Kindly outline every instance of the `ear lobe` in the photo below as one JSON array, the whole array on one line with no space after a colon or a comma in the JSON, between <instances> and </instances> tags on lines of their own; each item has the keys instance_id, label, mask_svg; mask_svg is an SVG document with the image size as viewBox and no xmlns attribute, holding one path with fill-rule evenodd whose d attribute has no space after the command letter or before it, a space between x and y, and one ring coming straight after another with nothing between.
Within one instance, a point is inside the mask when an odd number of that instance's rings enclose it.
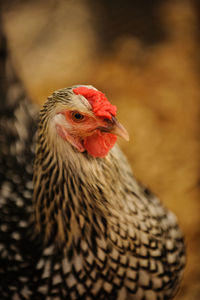
<instances>
[{"instance_id":1,"label":"ear lobe","mask_svg":"<svg viewBox=\"0 0 200 300\"><path fill-rule=\"evenodd\" d=\"M56 129L59 136L63 139L69 143L77 149L79 150L77 151L84 152L85 150L85 148L82 143L79 137L77 137L70 135L67 131L65 127L59 124L56 124Z\"/></svg>"},{"instance_id":2,"label":"ear lobe","mask_svg":"<svg viewBox=\"0 0 200 300\"><path fill-rule=\"evenodd\" d=\"M64 127L64 126L59 125L61 124L56 124L56 129L59 136L60 136L65 140L69 139L68 138L68 134L65 128Z\"/></svg>"}]
</instances>

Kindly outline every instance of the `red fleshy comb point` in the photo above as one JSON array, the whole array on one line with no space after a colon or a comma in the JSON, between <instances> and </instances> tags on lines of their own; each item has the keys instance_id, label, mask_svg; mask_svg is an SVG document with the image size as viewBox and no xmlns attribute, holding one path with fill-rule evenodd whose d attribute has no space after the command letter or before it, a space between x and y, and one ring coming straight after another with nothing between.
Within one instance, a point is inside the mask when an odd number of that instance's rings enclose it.
<instances>
[{"instance_id":1,"label":"red fleshy comb point","mask_svg":"<svg viewBox=\"0 0 200 300\"><path fill-rule=\"evenodd\" d=\"M103 117L110 119L114 116L116 115L117 108L109 102L105 95L101 92L92 88L85 87L83 86L79 86L81 87L74 88L73 91L75 94L84 96L89 102L91 104L93 111L96 116Z\"/></svg>"}]
</instances>

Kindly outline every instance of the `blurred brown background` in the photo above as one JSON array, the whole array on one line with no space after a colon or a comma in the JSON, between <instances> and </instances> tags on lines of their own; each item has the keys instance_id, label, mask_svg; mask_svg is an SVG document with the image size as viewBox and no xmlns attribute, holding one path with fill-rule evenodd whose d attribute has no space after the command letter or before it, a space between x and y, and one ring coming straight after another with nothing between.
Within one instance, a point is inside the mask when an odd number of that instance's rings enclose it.
<instances>
[{"instance_id":1,"label":"blurred brown background","mask_svg":"<svg viewBox=\"0 0 200 300\"><path fill-rule=\"evenodd\" d=\"M111 102L118 106L118 118L128 129L131 139L129 143L118 141L131 162L136 177L155 192L168 207L176 213L186 237L188 257L186 270L182 286L176 299L191 300L200 300L200 142L200 126L199 122L200 104L200 1L190 0L108 0L62 0L22 1L8 1L4 6L3 17L5 30L7 35L14 64L31 98L41 104L53 90L79 83L86 84L91 84L106 93Z\"/></svg>"}]
</instances>

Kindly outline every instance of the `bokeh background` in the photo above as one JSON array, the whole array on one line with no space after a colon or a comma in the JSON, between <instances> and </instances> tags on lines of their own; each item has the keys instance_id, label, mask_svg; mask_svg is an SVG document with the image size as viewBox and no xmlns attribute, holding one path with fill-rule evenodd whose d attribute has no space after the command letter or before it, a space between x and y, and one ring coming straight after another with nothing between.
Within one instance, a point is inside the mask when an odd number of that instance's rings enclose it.
<instances>
[{"instance_id":1,"label":"bokeh background","mask_svg":"<svg viewBox=\"0 0 200 300\"><path fill-rule=\"evenodd\" d=\"M24 84L31 99L41 105L47 96L56 89L80 83L93 85L104 92L112 103L118 106L118 117L130 132L130 143L119 141L133 168L136 177L158 195L166 205L176 213L186 238L188 259L184 278L176 300L200 300L200 126L199 122L200 112L200 0L194 0L88 0L19 0L5 2L3 6L3 22L14 66Z\"/></svg>"}]
</instances>

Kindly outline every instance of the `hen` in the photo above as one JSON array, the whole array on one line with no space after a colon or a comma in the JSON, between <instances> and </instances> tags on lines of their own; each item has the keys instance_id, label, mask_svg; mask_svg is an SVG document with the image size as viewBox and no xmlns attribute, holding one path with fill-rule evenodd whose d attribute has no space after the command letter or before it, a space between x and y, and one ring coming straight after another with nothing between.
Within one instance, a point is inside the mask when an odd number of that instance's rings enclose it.
<instances>
[{"instance_id":1,"label":"hen","mask_svg":"<svg viewBox=\"0 0 200 300\"><path fill-rule=\"evenodd\" d=\"M182 275L185 262L185 248L182 234L177 224L176 217L164 207L157 198L135 180L128 162L116 144L117 134L128 140L128 134L122 125L116 120L116 107L110 104L105 95L93 87L81 85L55 91L47 100L42 108L38 122L34 106L28 100L20 82L10 66L6 51L3 51L5 65L1 71L5 81L1 91L0 134L0 280L0 299L130 299L141 300L169 299L175 294ZM35 137L37 123L38 129Z\"/></svg>"}]
</instances>

